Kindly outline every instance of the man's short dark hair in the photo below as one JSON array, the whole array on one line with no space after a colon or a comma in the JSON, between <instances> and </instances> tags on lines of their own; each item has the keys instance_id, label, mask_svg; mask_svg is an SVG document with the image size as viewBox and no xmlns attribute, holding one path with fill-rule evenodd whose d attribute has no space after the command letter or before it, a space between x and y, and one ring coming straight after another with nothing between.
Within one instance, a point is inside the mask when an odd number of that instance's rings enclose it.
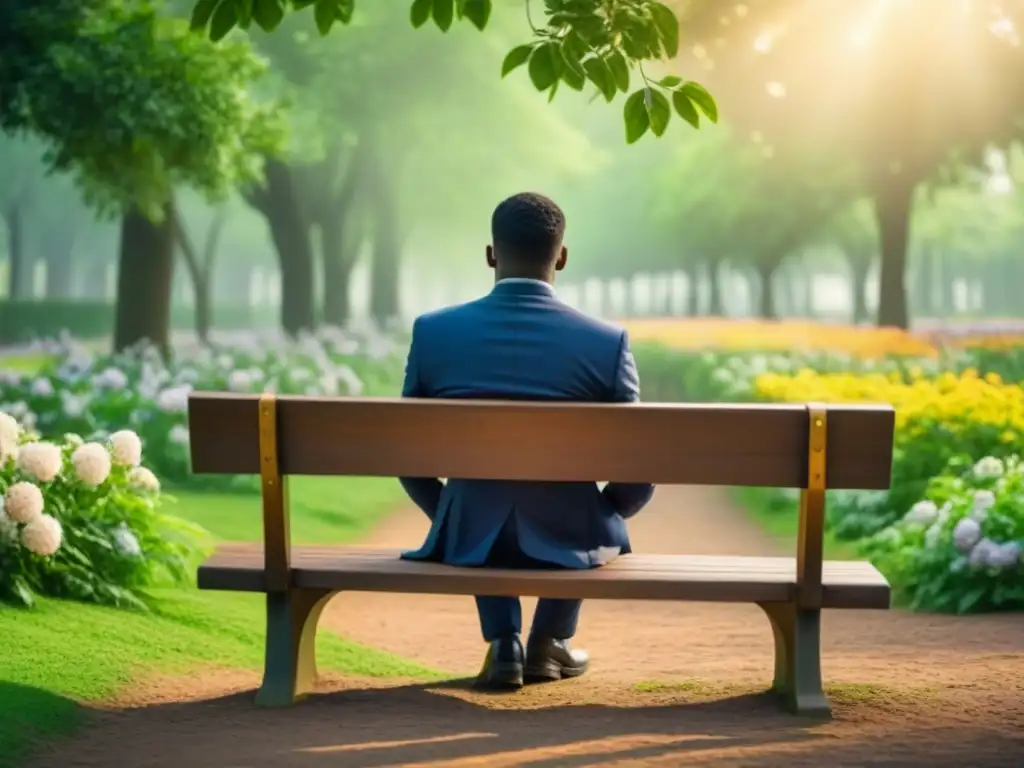
<instances>
[{"instance_id":1,"label":"man's short dark hair","mask_svg":"<svg viewBox=\"0 0 1024 768\"><path fill-rule=\"evenodd\" d=\"M534 193L518 193L501 202L494 211L491 224L493 245L501 252L519 260L539 264L547 264L555 258L563 240L566 222L564 213L557 204L545 196Z\"/></svg>"}]
</instances>

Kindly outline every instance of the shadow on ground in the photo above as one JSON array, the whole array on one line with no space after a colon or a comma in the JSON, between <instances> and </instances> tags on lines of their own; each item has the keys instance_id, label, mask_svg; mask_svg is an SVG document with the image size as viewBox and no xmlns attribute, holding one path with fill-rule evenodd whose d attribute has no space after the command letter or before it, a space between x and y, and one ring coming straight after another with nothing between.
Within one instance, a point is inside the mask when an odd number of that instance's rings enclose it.
<instances>
[{"instance_id":1,"label":"shadow on ground","mask_svg":"<svg viewBox=\"0 0 1024 768\"><path fill-rule=\"evenodd\" d=\"M762 765L766 766L927 765L1013 766L1023 747L1018 730L985 727L972 720L932 722L916 717L913 696L893 697L874 687L837 697L836 719L829 723L808 722L782 712L774 695L745 693L694 701L692 690L670 686L656 690L631 689L626 703L600 703L600 689L579 689L573 682L541 686L513 696L485 696L469 691L467 680L443 683L343 689L317 695L288 710L256 710L250 691L209 700L155 705L94 714L95 724L85 735L40 757L35 766L182 766L321 768L327 766L455 766L459 767L661 765ZM566 704L568 695L589 703Z\"/></svg>"}]
</instances>

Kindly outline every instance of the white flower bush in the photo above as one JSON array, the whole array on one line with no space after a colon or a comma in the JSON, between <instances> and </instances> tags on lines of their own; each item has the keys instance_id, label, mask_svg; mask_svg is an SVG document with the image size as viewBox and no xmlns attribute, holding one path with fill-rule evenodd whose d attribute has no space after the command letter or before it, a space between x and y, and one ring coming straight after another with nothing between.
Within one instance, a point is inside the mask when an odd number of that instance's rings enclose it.
<instances>
[{"instance_id":1,"label":"white flower bush","mask_svg":"<svg viewBox=\"0 0 1024 768\"><path fill-rule=\"evenodd\" d=\"M0 428L4 429L5 451L0 461L0 599L29 607L41 595L145 609L145 588L164 583L184 583L190 581L195 563L207 549L208 537L200 528L160 512L160 483L152 470L142 465L142 442L136 433L120 429L110 437L109 446L68 433L59 442L41 441L34 434L18 427L12 415L0 411Z\"/></svg>"},{"instance_id":2,"label":"white flower bush","mask_svg":"<svg viewBox=\"0 0 1024 768\"><path fill-rule=\"evenodd\" d=\"M949 472L931 481L925 498L915 504L900 521L879 532L866 543L865 550L897 588L897 597L915 609L962 613L1001 609L1024 609L1024 465L1017 456L1005 460L985 456L961 473L955 470L963 461L953 462Z\"/></svg>"},{"instance_id":3,"label":"white flower bush","mask_svg":"<svg viewBox=\"0 0 1024 768\"><path fill-rule=\"evenodd\" d=\"M28 375L5 373L0 380L0 462L13 458L32 481L45 484L68 468L56 463L62 453L54 446L22 447L16 436L20 429L38 429L49 435L84 435L87 442L103 444L114 467L137 467L144 446L147 464L167 484L257 491L258 483L251 479L190 476L187 398L193 390L320 395L397 394L401 380L406 342L368 329L341 330L328 328L294 339L273 335L239 336L213 348L179 349L168 363L151 347L140 347L118 355L93 355L66 338L44 345L54 360L41 371ZM101 474L99 465L85 457L78 463L67 455L80 479ZM80 457L99 456L91 449Z\"/></svg>"}]
</instances>

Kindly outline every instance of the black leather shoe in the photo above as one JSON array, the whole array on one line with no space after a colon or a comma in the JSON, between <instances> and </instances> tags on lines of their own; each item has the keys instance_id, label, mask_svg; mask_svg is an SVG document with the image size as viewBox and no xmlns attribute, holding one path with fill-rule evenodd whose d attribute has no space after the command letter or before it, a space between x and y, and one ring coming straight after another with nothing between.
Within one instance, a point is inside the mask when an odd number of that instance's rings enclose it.
<instances>
[{"instance_id":1,"label":"black leather shoe","mask_svg":"<svg viewBox=\"0 0 1024 768\"><path fill-rule=\"evenodd\" d=\"M549 638L531 637L527 645L524 677L527 682L537 682L557 680L567 677L578 677L587 671L589 664L589 656L585 650L570 648L569 641Z\"/></svg>"},{"instance_id":2,"label":"black leather shoe","mask_svg":"<svg viewBox=\"0 0 1024 768\"><path fill-rule=\"evenodd\" d=\"M507 638L501 638L490 643L481 671L476 680L475 687L488 690L517 690L524 685L524 649L519 635Z\"/></svg>"}]
</instances>

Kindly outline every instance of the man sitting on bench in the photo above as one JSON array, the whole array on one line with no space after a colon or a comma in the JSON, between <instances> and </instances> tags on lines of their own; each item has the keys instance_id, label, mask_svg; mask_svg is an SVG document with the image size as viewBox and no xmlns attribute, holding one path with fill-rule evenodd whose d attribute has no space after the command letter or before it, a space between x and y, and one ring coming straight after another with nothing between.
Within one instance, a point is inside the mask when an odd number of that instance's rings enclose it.
<instances>
[{"instance_id":1,"label":"man sitting on bench","mask_svg":"<svg viewBox=\"0 0 1024 768\"><path fill-rule=\"evenodd\" d=\"M402 396L421 398L461 398L601 402L636 402L639 398L639 378L625 331L584 315L560 301L552 288L556 272L566 267L565 216L555 203L542 195L522 193L501 202L492 215L492 244L486 247L486 262L495 271L495 286L487 296L465 304L425 314L415 321ZM590 569L631 550L624 520L634 515L652 498L653 485L610 483L601 492L595 482L532 482L423 478L401 478L406 492L432 521L424 546L402 557L470 567ZM476 600L483 636L490 645L477 684L484 688L517 689L526 681L554 680L584 674L590 662L586 653L569 645L577 626L581 600L539 599L525 653L520 637L523 621L518 597L478 596Z\"/></svg>"}]
</instances>

